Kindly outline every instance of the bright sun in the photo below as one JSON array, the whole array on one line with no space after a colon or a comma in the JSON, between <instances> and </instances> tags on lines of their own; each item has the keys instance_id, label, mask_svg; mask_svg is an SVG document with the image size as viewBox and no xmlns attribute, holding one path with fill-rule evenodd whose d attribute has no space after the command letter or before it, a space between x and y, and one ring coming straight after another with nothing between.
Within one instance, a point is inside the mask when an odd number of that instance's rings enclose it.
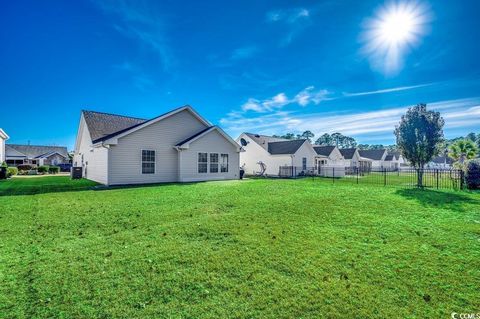
<instances>
[{"instance_id":1,"label":"bright sun","mask_svg":"<svg viewBox=\"0 0 480 319\"><path fill-rule=\"evenodd\" d=\"M363 37L365 53L370 57L375 67L380 68L387 74L395 73L399 70L402 64L403 57L407 50L419 43L421 37L425 32L425 25L428 19L428 11L426 7L417 2L397 2L381 8L373 19L368 20L365 26Z\"/></svg>"},{"instance_id":2,"label":"bright sun","mask_svg":"<svg viewBox=\"0 0 480 319\"><path fill-rule=\"evenodd\" d=\"M383 39L387 42L394 44L402 43L403 42L408 41L414 36L415 28L415 17L411 13L407 12L393 12L385 16L383 22L382 20L379 26L379 31Z\"/></svg>"}]
</instances>

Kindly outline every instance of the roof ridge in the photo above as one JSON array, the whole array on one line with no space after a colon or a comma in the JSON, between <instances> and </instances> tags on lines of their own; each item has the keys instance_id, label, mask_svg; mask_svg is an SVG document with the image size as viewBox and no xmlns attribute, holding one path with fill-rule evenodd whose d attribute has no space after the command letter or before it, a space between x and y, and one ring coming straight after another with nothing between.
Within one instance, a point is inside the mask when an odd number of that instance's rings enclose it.
<instances>
[{"instance_id":1,"label":"roof ridge","mask_svg":"<svg viewBox=\"0 0 480 319\"><path fill-rule=\"evenodd\" d=\"M9 143L5 143L5 145L12 146L23 146L40 147L58 147L67 148L67 146L48 145L44 145L30 144L17 144Z\"/></svg>"},{"instance_id":2,"label":"roof ridge","mask_svg":"<svg viewBox=\"0 0 480 319\"><path fill-rule=\"evenodd\" d=\"M307 139L291 139L289 140L287 139L283 141L272 141L267 143L277 143L288 142L301 141L305 142L303 141L307 141Z\"/></svg>"},{"instance_id":3,"label":"roof ridge","mask_svg":"<svg viewBox=\"0 0 480 319\"><path fill-rule=\"evenodd\" d=\"M89 110L84 110L83 108L82 113L87 112L101 114L115 116L127 118L136 119L141 120L148 121L148 119L131 116L124 115L112 113L106 112L95 111Z\"/></svg>"}]
</instances>

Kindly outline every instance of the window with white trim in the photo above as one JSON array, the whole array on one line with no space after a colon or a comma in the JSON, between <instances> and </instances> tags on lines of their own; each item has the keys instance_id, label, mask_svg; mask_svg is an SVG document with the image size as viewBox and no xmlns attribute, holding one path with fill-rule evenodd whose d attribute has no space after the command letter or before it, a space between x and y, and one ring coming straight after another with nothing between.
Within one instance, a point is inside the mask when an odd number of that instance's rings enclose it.
<instances>
[{"instance_id":1,"label":"window with white trim","mask_svg":"<svg viewBox=\"0 0 480 319\"><path fill-rule=\"evenodd\" d=\"M142 150L142 174L154 174L155 172L155 151L153 150Z\"/></svg>"},{"instance_id":2,"label":"window with white trim","mask_svg":"<svg viewBox=\"0 0 480 319\"><path fill-rule=\"evenodd\" d=\"M221 154L220 169L221 172L223 173L228 172L228 154Z\"/></svg>"},{"instance_id":3,"label":"window with white trim","mask_svg":"<svg viewBox=\"0 0 480 319\"><path fill-rule=\"evenodd\" d=\"M219 171L219 154L217 153L210 153L210 173L218 173Z\"/></svg>"},{"instance_id":4,"label":"window with white trim","mask_svg":"<svg viewBox=\"0 0 480 319\"><path fill-rule=\"evenodd\" d=\"M207 165L208 156L207 158L207 153L198 153L198 173L207 173L208 163Z\"/></svg>"},{"instance_id":5,"label":"window with white trim","mask_svg":"<svg viewBox=\"0 0 480 319\"><path fill-rule=\"evenodd\" d=\"M302 159L302 170L306 170L307 168L307 159L308 158L304 157Z\"/></svg>"}]
</instances>

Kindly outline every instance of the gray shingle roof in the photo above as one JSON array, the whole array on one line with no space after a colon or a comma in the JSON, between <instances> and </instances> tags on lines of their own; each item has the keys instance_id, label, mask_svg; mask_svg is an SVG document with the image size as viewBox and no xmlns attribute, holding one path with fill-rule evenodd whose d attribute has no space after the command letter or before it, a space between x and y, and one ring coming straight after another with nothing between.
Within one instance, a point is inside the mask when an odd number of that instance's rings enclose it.
<instances>
[{"instance_id":1,"label":"gray shingle roof","mask_svg":"<svg viewBox=\"0 0 480 319\"><path fill-rule=\"evenodd\" d=\"M343 157L348 160L352 159L355 153L356 149L357 148L347 148L345 149L340 149L340 151Z\"/></svg>"},{"instance_id":2,"label":"gray shingle roof","mask_svg":"<svg viewBox=\"0 0 480 319\"><path fill-rule=\"evenodd\" d=\"M394 155L393 154L389 154L385 157L385 161L392 161L394 159Z\"/></svg>"},{"instance_id":3,"label":"gray shingle roof","mask_svg":"<svg viewBox=\"0 0 480 319\"><path fill-rule=\"evenodd\" d=\"M359 153L361 157L363 157L374 160L381 160L383 155L386 151L385 149L376 149L372 150L359 150Z\"/></svg>"},{"instance_id":4,"label":"gray shingle roof","mask_svg":"<svg viewBox=\"0 0 480 319\"><path fill-rule=\"evenodd\" d=\"M27 158L31 158L31 159L39 157L45 154L58 153L67 158L68 158L68 154L67 147L59 146L50 146L28 145L10 144L6 144L6 155L8 158L9 153L14 157L18 157L19 153L24 154Z\"/></svg>"},{"instance_id":5,"label":"gray shingle roof","mask_svg":"<svg viewBox=\"0 0 480 319\"><path fill-rule=\"evenodd\" d=\"M302 140L289 140L285 141L273 142L268 143L268 152L273 155L290 154L295 154L296 152L306 140L304 139L300 139Z\"/></svg>"},{"instance_id":6,"label":"gray shingle roof","mask_svg":"<svg viewBox=\"0 0 480 319\"><path fill-rule=\"evenodd\" d=\"M432 162L433 162L437 164L444 164L445 162L445 158L447 164L453 164L454 162L454 160L450 157L440 156L438 156L434 158L433 157Z\"/></svg>"},{"instance_id":7,"label":"gray shingle roof","mask_svg":"<svg viewBox=\"0 0 480 319\"><path fill-rule=\"evenodd\" d=\"M268 145L270 142L289 141L291 140L289 140L281 138L278 138L270 136L256 134L250 133L245 133L248 137L254 141L263 148L268 151Z\"/></svg>"},{"instance_id":8,"label":"gray shingle roof","mask_svg":"<svg viewBox=\"0 0 480 319\"><path fill-rule=\"evenodd\" d=\"M313 145L314 149L318 155L326 156L328 157L332 152L335 148L335 146L325 146Z\"/></svg>"},{"instance_id":9,"label":"gray shingle roof","mask_svg":"<svg viewBox=\"0 0 480 319\"><path fill-rule=\"evenodd\" d=\"M83 110L82 112L86 122L93 143L112 135L141 124L147 121L146 119L137 118L99 112L91 111L87 111Z\"/></svg>"},{"instance_id":10,"label":"gray shingle roof","mask_svg":"<svg viewBox=\"0 0 480 319\"><path fill-rule=\"evenodd\" d=\"M399 159L401 154L399 151L393 151L395 152L390 152L388 153L392 155L397 159Z\"/></svg>"}]
</instances>

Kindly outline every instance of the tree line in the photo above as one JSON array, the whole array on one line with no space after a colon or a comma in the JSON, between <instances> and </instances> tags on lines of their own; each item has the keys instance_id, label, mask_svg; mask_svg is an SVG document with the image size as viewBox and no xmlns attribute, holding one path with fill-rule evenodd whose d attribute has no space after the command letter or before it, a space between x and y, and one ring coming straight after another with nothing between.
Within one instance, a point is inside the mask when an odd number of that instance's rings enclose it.
<instances>
[{"instance_id":1,"label":"tree line","mask_svg":"<svg viewBox=\"0 0 480 319\"><path fill-rule=\"evenodd\" d=\"M315 134L308 129L301 134L287 133L283 135L273 135L273 137L282 138L290 140L299 139L306 139L315 144L315 145L326 146L336 146L340 148L358 148L363 150L374 149L387 149L392 151L396 150L395 145L371 144L359 144L353 137L344 135L338 132L330 134L329 133L325 133L319 137L313 142Z\"/></svg>"},{"instance_id":2,"label":"tree line","mask_svg":"<svg viewBox=\"0 0 480 319\"><path fill-rule=\"evenodd\" d=\"M398 151L397 145L372 144L358 143L355 138L338 133L325 133L319 137L313 142L315 134L308 129L301 134L297 134L289 132L283 135L273 135L273 137L281 138L290 140L299 139L306 139L315 144L315 145L326 146L336 146L340 148L358 148L362 150L382 149L386 149L389 151ZM450 139L444 139L439 143L438 148L443 151L444 154L446 150L455 160L455 153L459 153L458 147L453 146L456 142L463 141L467 141L462 143L467 145L463 147L471 148L473 144L475 151L475 155L480 155L480 133L476 134L472 132L463 137L463 136ZM443 156L442 151L438 153ZM467 152L471 152L471 150Z\"/></svg>"}]
</instances>

